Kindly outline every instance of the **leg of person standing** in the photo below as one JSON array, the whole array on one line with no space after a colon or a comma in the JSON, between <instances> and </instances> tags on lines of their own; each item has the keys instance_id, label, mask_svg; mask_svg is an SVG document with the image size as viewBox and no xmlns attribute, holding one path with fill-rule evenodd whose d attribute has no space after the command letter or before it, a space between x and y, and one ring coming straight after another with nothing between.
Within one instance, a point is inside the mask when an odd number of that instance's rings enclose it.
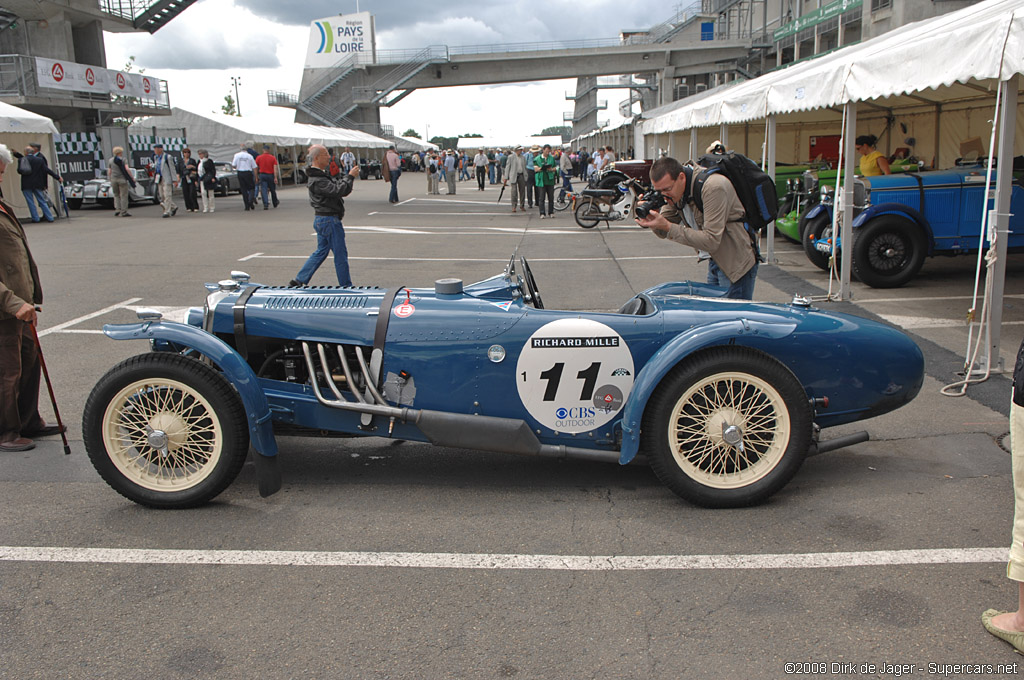
<instances>
[{"instance_id":1,"label":"leg of person standing","mask_svg":"<svg viewBox=\"0 0 1024 680\"><path fill-rule=\"evenodd\" d=\"M329 224L326 230L329 242L334 258L334 263L339 286L346 287L352 286L344 229L341 220L336 217L328 217Z\"/></svg>"},{"instance_id":2,"label":"leg of person standing","mask_svg":"<svg viewBox=\"0 0 1024 680\"><path fill-rule=\"evenodd\" d=\"M265 173L259 173L259 194L262 201L264 210L269 210L269 183L272 182L273 176Z\"/></svg>"},{"instance_id":3,"label":"leg of person standing","mask_svg":"<svg viewBox=\"0 0 1024 680\"><path fill-rule=\"evenodd\" d=\"M516 178L516 185L519 190L519 209L525 211L526 207L525 206L527 192L528 190L525 175L521 174Z\"/></svg>"},{"instance_id":4,"label":"leg of person standing","mask_svg":"<svg viewBox=\"0 0 1024 680\"><path fill-rule=\"evenodd\" d=\"M22 192L30 212L31 222L36 223L40 221L39 214L35 202L35 195L34 190L27 189L23 189Z\"/></svg>"},{"instance_id":5,"label":"leg of person standing","mask_svg":"<svg viewBox=\"0 0 1024 680\"><path fill-rule=\"evenodd\" d=\"M173 184L170 182L161 182L158 187L160 192L161 204L164 210L163 217L171 217L177 210L177 206L173 200Z\"/></svg>"},{"instance_id":6,"label":"leg of person standing","mask_svg":"<svg viewBox=\"0 0 1024 680\"><path fill-rule=\"evenodd\" d=\"M533 208L534 206L536 196L535 185L535 177L536 173L533 169L528 167L526 179L526 187L528 203L528 208Z\"/></svg>"},{"instance_id":7,"label":"leg of person standing","mask_svg":"<svg viewBox=\"0 0 1024 680\"><path fill-rule=\"evenodd\" d=\"M44 425L38 411L38 398L40 383L40 365L36 346L28 323L13 318L0 320L0 398L0 442L11 442L40 429Z\"/></svg>"},{"instance_id":8,"label":"leg of person standing","mask_svg":"<svg viewBox=\"0 0 1024 680\"><path fill-rule=\"evenodd\" d=\"M114 206L115 211L114 216L119 217L127 213L128 205L128 183L124 181L115 180L111 181L111 189L113 194Z\"/></svg>"},{"instance_id":9,"label":"leg of person standing","mask_svg":"<svg viewBox=\"0 0 1024 680\"><path fill-rule=\"evenodd\" d=\"M276 208L279 206L280 202L277 195L276 188L276 178L272 173L269 177L268 189L270 194L272 207Z\"/></svg>"},{"instance_id":10,"label":"leg of person standing","mask_svg":"<svg viewBox=\"0 0 1024 680\"><path fill-rule=\"evenodd\" d=\"M554 194L554 185L546 185L541 189L546 198L547 208L547 216L552 218L553 214ZM542 212L543 210L543 203L542 205Z\"/></svg>"},{"instance_id":11,"label":"leg of person standing","mask_svg":"<svg viewBox=\"0 0 1024 680\"><path fill-rule=\"evenodd\" d=\"M197 189L197 185L195 181L186 182L182 182L183 197L184 199L186 210L191 211L198 211Z\"/></svg>"},{"instance_id":12,"label":"leg of person standing","mask_svg":"<svg viewBox=\"0 0 1024 680\"><path fill-rule=\"evenodd\" d=\"M546 214L544 201L546 194L543 187L536 187L536 200L540 215L542 218L546 217Z\"/></svg>"},{"instance_id":13,"label":"leg of person standing","mask_svg":"<svg viewBox=\"0 0 1024 680\"><path fill-rule=\"evenodd\" d=\"M209 205L208 201L209 197L212 193L208 188L207 190L206 184L200 181L199 188L199 195L201 200L202 208L203 213L209 213Z\"/></svg>"},{"instance_id":14,"label":"leg of person standing","mask_svg":"<svg viewBox=\"0 0 1024 680\"><path fill-rule=\"evenodd\" d=\"M389 201L394 204L399 202L398 191L398 181L401 174L401 169L390 170L390 177L391 189L389 197Z\"/></svg>"},{"instance_id":15,"label":"leg of person standing","mask_svg":"<svg viewBox=\"0 0 1024 680\"><path fill-rule=\"evenodd\" d=\"M293 282L303 285L308 284L317 270L326 259L331 250L330 236L328 232L331 216L315 216L313 225L317 238L317 246L300 269Z\"/></svg>"},{"instance_id":16,"label":"leg of person standing","mask_svg":"<svg viewBox=\"0 0 1024 680\"><path fill-rule=\"evenodd\" d=\"M456 192L456 173L454 169L447 173L447 190L449 195L454 195Z\"/></svg>"},{"instance_id":17,"label":"leg of person standing","mask_svg":"<svg viewBox=\"0 0 1024 680\"><path fill-rule=\"evenodd\" d=\"M482 191L484 190L485 178L486 169L482 167L477 167L476 171L478 186L478 190Z\"/></svg>"}]
</instances>

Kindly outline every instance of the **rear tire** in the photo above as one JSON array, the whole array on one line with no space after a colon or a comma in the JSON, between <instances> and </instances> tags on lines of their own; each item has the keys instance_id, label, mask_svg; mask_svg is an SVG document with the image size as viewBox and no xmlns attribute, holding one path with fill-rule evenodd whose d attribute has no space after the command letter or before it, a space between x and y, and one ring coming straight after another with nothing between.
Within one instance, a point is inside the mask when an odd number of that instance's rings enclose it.
<instances>
[{"instance_id":1,"label":"rear tire","mask_svg":"<svg viewBox=\"0 0 1024 680\"><path fill-rule=\"evenodd\" d=\"M250 443L245 412L238 395L224 376L196 359L168 353L150 353L129 358L117 365L101 378L90 394L83 413L83 438L90 460L103 479L120 494L139 504L155 508L189 508L204 504L222 492L235 479L245 460Z\"/></svg>"},{"instance_id":2,"label":"rear tire","mask_svg":"<svg viewBox=\"0 0 1024 680\"><path fill-rule=\"evenodd\" d=\"M589 229L594 228L601 221L597 218L580 217L590 213L594 206L594 202L592 198L584 198L576 208L574 215L576 221L578 225L585 229Z\"/></svg>"},{"instance_id":3,"label":"rear tire","mask_svg":"<svg viewBox=\"0 0 1024 680\"><path fill-rule=\"evenodd\" d=\"M642 447L659 479L675 493L695 505L712 508L741 507L761 503L786 485L800 468L811 442L812 413L805 389L787 367L763 352L745 347L715 347L685 360L663 379L647 404L641 429Z\"/></svg>"},{"instance_id":4,"label":"rear tire","mask_svg":"<svg viewBox=\"0 0 1024 680\"><path fill-rule=\"evenodd\" d=\"M920 227L906 219L890 215L884 215L873 219L858 229L855 235L853 254L853 273L860 281L874 288L891 288L903 286L918 273L923 265L927 247L925 236Z\"/></svg>"}]
</instances>

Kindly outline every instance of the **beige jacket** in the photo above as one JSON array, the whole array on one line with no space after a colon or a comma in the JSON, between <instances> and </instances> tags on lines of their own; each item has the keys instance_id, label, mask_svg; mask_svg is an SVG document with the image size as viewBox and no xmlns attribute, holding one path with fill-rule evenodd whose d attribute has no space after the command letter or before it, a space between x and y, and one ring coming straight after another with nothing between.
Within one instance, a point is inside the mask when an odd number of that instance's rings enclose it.
<instances>
[{"instance_id":1,"label":"beige jacket","mask_svg":"<svg viewBox=\"0 0 1024 680\"><path fill-rule=\"evenodd\" d=\"M29 249L23 228L16 218L12 217L14 211L8 204L0 201L0 275L0 320L11 319L24 303L41 304L43 299L37 268Z\"/></svg>"},{"instance_id":2,"label":"beige jacket","mask_svg":"<svg viewBox=\"0 0 1024 680\"><path fill-rule=\"evenodd\" d=\"M749 235L743 223L745 211L730 181L722 175L712 174L704 183L702 193L704 212L699 211L691 200L690 204L696 223L696 229L683 224L683 215L674 205L668 204L662 208L661 213L673 225L666 235L656 231L656 235L708 252L719 267L732 282L736 282L754 266L756 259ZM701 170L695 168L694 175Z\"/></svg>"}]
</instances>

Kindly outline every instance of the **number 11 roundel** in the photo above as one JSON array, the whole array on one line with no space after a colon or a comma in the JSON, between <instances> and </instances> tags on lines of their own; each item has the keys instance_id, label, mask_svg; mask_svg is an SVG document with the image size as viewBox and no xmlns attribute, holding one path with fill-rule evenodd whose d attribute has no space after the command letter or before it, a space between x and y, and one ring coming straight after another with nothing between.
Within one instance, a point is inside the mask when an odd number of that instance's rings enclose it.
<instances>
[{"instance_id":1,"label":"number 11 roundel","mask_svg":"<svg viewBox=\"0 0 1024 680\"><path fill-rule=\"evenodd\" d=\"M621 409L632 388L634 377L634 367L630 351L623 339L615 330L597 321L586 319L562 319L543 325L530 337L519 356L516 372L518 394L529 414L543 425L558 432L577 433L596 429L611 421Z\"/></svg>"}]
</instances>

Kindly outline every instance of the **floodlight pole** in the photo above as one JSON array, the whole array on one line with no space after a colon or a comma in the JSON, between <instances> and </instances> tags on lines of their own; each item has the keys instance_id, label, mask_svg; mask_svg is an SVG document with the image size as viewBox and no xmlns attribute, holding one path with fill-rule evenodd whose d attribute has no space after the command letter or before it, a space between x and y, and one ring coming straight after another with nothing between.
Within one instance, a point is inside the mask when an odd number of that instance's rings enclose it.
<instances>
[{"instance_id":1,"label":"floodlight pole","mask_svg":"<svg viewBox=\"0 0 1024 680\"><path fill-rule=\"evenodd\" d=\"M241 117L240 102L239 96L239 92L238 88L241 81L241 76L237 77L231 77L231 80L234 86L235 92L236 98L235 96L236 112L237 116Z\"/></svg>"}]
</instances>

